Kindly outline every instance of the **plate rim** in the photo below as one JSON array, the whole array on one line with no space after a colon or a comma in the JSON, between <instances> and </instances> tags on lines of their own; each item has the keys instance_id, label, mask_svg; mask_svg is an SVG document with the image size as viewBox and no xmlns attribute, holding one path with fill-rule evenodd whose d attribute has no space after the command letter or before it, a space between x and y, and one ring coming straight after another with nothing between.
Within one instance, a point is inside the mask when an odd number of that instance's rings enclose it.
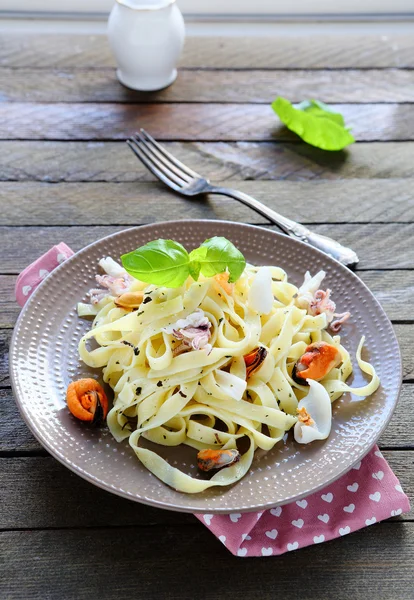
<instances>
[{"instance_id":1,"label":"plate rim","mask_svg":"<svg viewBox=\"0 0 414 600\"><path fill-rule=\"evenodd\" d=\"M59 272L65 269L68 263L100 242L120 236L132 231L140 231L167 225L173 227L178 224L201 223L215 226L217 223L254 230L262 229L277 237L284 238L288 237L293 244L298 244L309 248L309 244L275 230L266 227L218 219L176 219L171 221L164 221L129 227L95 240L79 250L53 270L38 286L23 307L14 326L9 349L9 376L14 399L21 416L33 435L46 451L67 468L89 482L106 491L135 502L157 508L179 512L201 514L197 508L172 505L168 502L164 502L153 498L139 497L135 495L113 487L72 462L54 448L31 421L20 400L18 390L18 383L15 379L13 364L14 351L18 341L18 330L30 306L44 285ZM348 472L371 451L387 427L394 413L400 398L402 383L402 360L400 346L391 322L380 303L364 282L354 272L338 261L315 247L311 246L312 250L322 257L331 261L345 273L355 279L369 293L371 300L375 303L381 314L391 328L398 352L395 358L398 363L398 383L392 408L382 424L373 442L358 455L353 462L345 466L327 481L312 488L282 501L259 503L250 507L232 508L230 512L251 512L262 511L292 503L325 489L339 479ZM212 506L202 510L214 514L229 514L229 509ZM189 500L194 495L188 494Z\"/></svg>"}]
</instances>

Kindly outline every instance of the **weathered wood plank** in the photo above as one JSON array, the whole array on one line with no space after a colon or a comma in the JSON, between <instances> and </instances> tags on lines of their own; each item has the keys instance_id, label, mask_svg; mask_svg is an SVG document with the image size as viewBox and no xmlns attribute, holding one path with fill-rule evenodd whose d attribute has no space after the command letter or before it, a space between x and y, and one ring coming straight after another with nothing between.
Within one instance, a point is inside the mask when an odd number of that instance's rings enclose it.
<instances>
[{"instance_id":1,"label":"weathered wood plank","mask_svg":"<svg viewBox=\"0 0 414 600\"><path fill-rule=\"evenodd\" d=\"M258 69L293 68L357 68L414 67L414 42L411 35L368 35L364 33L357 35L326 35L322 34L303 36L224 37L187 37L181 63L182 68L220 68L233 69L254 68ZM115 63L110 51L106 35L73 35L57 34L53 35L7 34L2 33L0 49L0 63L3 67L26 68L30 67L43 68L83 68L114 67Z\"/></svg>"},{"instance_id":2,"label":"weathered wood plank","mask_svg":"<svg viewBox=\"0 0 414 600\"><path fill-rule=\"evenodd\" d=\"M15 451L20 452L40 452L42 447L29 430L19 413L12 390L8 388L0 389L0 452L11 452Z\"/></svg>"},{"instance_id":3,"label":"weathered wood plank","mask_svg":"<svg viewBox=\"0 0 414 600\"><path fill-rule=\"evenodd\" d=\"M364 600L369 596L381 600L412 600L414 561L414 527L412 523L395 522L376 525L336 540L277 557L252 560L233 557L211 533L199 523L181 529L171 526L136 528L65 530L22 532L5 532L0 535L1 552L3 557L4 573L0 583L0 595L8 600L47 598L53 600L63 597L68 600L84 600L98 597L103 600L138 598L178 600L194 600L194 598L232 600L236 597L252 600L258 598L259 587L261 600L275 600L275 584L280 595L285 599L319 600L332 597L333 589L337 600ZM92 561L93 567L85 569Z\"/></svg>"},{"instance_id":4,"label":"weathered wood plank","mask_svg":"<svg viewBox=\"0 0 414 600\"><path fill-rule=\"evenodd\" d=\"M403 366L403 378L410 381L414 380L414 356L412 349L414 346L414 326L411 324L395 324L394 328L401 350ZM10 385L8 369L8 352L11 335L11 329L4 329L0 331L0 387L5 387Z\"/></svg>"},{"instance_id":5,"label":"weathered wood plank","mask_svg":"<svg viewBox=\"0 0 414 600\"><path fill-rule=\"evenodd\" d=\"M137 504L109 493L91 484L70 471L50 456L26 458L17 457L0 459L2 488L0 495L2 508L0 520L0 529L26 529L55 527L59 528L109 526L109 527L170 524L168 525L194 523L194 517L190 514L177 515L177 513Z\"/></svg>"},{"instance_id":6,"label":"weathered wood plank","mask_svg":"<svg viewBox=\"0 0 414 600\"><path fill-rule=\"evenodd\" d=\"M414 271L386 271L375 270L371 271L361 271L357 273L362 280L370 289L379 301L386 312L388 317L395 322L401 320L407 321L413 318L411 303L414 296Z\"/></svg>"},{"instance_id":7,"label":"weathered wood plank","mask_svg":"<svg viewBox=\"0 0 414 600\"><path fill-rule=\"evenodd\" d=\"M253 179L257 180L278 179L297 181L314 179L383 178L413 178L412 158L414 151L414 142L357 143L346 153L328 153L302 143L259 142L164 142L167 149L185 163L212 180L223 181ZM142 167L128 147L120 142L86 142L0 141L0 181L15 180L19 181L34 180L50 182L103 181L113 182L144 181L156 180L151 173Z\"/></svg>"},{"instance_id":8,"label":"weathered wood plank","mask_svg":"<svg viewBox=\"0 0 414 600\"><path fill-rule=\"evenodd\" d=\"M211 195L203 200L192 200L173 194L164 184L148 182L94 183L74 183L2 182L0 186L0 225L103 225L108 223L130 225L164 220L167 205L169 219L191 218L236 219L242 223L270 224L266 218L230 198ZM367 180L321 180L309 182L265 181L236 182L233 186L261 201L268 206L286 216L304 223L379 222L414 222L414 187L411 179ZM137 170L144 170L143 166L137 164ZM227 186L226 180L217 184ZM346 211L340 208L346 206Z\"/></svg>"},{"instance_id":9,"label":"weathered wood plank","mask_svg":"<svg viewBox=\"0 0 414 600\"><path fill-rule=\"evenodd\" d=\"M358 224L346 224L344 225L313 225L312 229L322 234L338 239L344 244L354 249L360 258L359 268L364 270L371 269L412 269L414 257L414 247L411 241L413 233L410 224L386 224L382 225Z\"/></svg>"},{"instance_id":10,"label":"weathered wood plank","mask_svg":"<svg viewBox=\"0 0 414 600\"><path fill-rule=\"evenodd\" d=\"M358 253L360 260L359 268L363 270L390 269L412 269L414 262L414 247L412 243L412 238L414 234L414 224L392 224L334 224L312 225L312 230L329 236L353 248ZM125 228L121 226L79 226L67 227L0 227L0 255L2 259L0 270L0 274L17 274L32 260L45 252L54 244L64 241L76 251L94 241ZM136 223L140 222L138 213ZM274 225L273 229L278 230Z\"/></svg>"},{"instance_id":11,"label":"weathered wood plank","mask_svg":"<svg viewBox=\"0 0 414 600\"><path fill-rule=\"evenodd\" d=\"M125 104L93 103L53 104L19 103L0 103L0 139L65 140L123 140L142 126L160 140L217 141L291 141L299 138L282 126L269 105L247 104ZM333 108L343 114L346 121L351 127L357 141L387 141L414 140L414 104L365 104L361 105L333 104Z\"/></svg>"},{"instance_id":12,"label":"weathered wood plank","mask_svg":"<svg viewBox=\"0 0 414 600\"><path fill-rule=\"evenodd\" d=\"M56 70L42 72L40 87L38 69L0 69L0 102L178 102L269 103L277 96L285 96L293 102L299 102L309 97L315 97L327 102L373 103L378 102L414 102L414 71L398 69L382 70L347 70L343 71L325 70L265 71L261 70L235 71L181 71L174 85L154 93L134 91L120 85L113 70Z\"/></svg>"},{"instance_id":13,"label":"weathered wood plank","mask_svg":"<svg viewBox=\"0 0 414 600\"><path fill-rule=\"evenodd\" d=\"M370 289L381 303L389 318L394 321L408 321L413 320L412 301L414 290L414 270L410 271L386 271L375 270L371 271L359 271L359 276ZM0 328L12 328L20 311L20 307L16 302L14 296L14 288L16 277L13 275L0 276Z\"/></svg>"},{"instance_id":14,"label":"weathered wood plank","mask_svg":"<svg viewBox=\"0 0 414 600\"><path fill-rule=\"evenodd\" d=\"M9 348L11 337L11 330L0 330L0 387L10 386L9 371Z\"/></svg>"},{"instance_id":15,"label":"weathered wood plank","mask_svg":"<svg viewBox=\"0 0 414 600\"><path fill-rule=\"evenodd\" d=\"M0 481L0 497L2 509L0 517L0 529L41 529L50 527L63 528L75 527L124 526L191 524L194 519L191 515L177 515L168 511L137 505L132 502L108 493L94 486L77 476L51 457L16 457L0 459L1 468ZM399 479L406 493L411 499L414 495L414 451L385 451L384 455ZM412 520L414 511L402 515L401 520Z\"/></svg>"},{"instance_id":16,"label":"weathered wood plank","mask_svg":"<svg viewBox=\"0 0 414 600\"><path fill-rule=\"evenodd\" d=\"M409 325L395 324L394 328L399 344L402 356L403 370L403 379L408 380L414 380L414 358L412 350L414 346L414 329L413 325Z\"/></svg>"},{"instance_id":17,"label":"weathered wood plank","mask_svg":"<svg viewBox=\"0 0 414 600\"><path fill-rule=\"evenodd\" d=\"M5 388L0 390L0 453L22 452L29 453L34 452L39 453L43 448L32 435L19 414L11 389ZM380 447L391 449L414 448L414 442L412 434L414 426L414 413L411 409L414 395L414 384L404 383L402 389L400 399L393 417L386 430L379 440ZM414 489L414 482L411 487Z\"/></svg>"},{"instance_id":18,"label":"weathered wood plank","mask_svg":"<svg viewBox=\"0 0 414 600\"><path fill-rule=\"evenodd\" d=\"M15 300L14 295L14 288L16 277L14 276L0 276L0 328L6 328L13 327L19 313L20 309Z\"/></svg>"}]
</instances>

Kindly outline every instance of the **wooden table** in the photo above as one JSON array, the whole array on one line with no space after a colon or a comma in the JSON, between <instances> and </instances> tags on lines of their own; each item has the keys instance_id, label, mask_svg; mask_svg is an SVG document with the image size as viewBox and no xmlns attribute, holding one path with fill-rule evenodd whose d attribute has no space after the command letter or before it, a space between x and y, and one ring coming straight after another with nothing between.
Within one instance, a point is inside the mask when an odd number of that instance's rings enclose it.
<instances>
[{"instance_id":1,"label":"wooden table","mask_svg":"<svg viewBox=\"0 0 414 600\"><path fill-rule=\"evenodd\" d=\"M0 303L0 346L1 558L0 597L10 599L212 599L366 599L413 599L414 543L413 512L337 540L275 558L236 559L193 517L142 506L101 491L70 472L42 449L20 418L11 393L7 367L7 347L19 309L12 298L16 273L54 244L64 241L76 250L97 239L128 226L175 218L213 218L267 225L265 219L228 198L213 197L192 204L164 189L136 160L122 140L143 125L184 161L211 179L241 189L280 211L356 249L361 259L358 274L375 293L395 325L404 361L404 381L399 406L379 445L409 495L414 496L413 323L414 279L414 38L406 36L317 36L310 38L188 38L178 79L172 87L155 94L134 93L117 83L105 36L12 36L1 38L0 61ZM344 153L329 154L309 147L280 126L268 103L278 94L295 101L314 96L338 107L352 127L358 143Z\"/></svg>"}]
</instances>

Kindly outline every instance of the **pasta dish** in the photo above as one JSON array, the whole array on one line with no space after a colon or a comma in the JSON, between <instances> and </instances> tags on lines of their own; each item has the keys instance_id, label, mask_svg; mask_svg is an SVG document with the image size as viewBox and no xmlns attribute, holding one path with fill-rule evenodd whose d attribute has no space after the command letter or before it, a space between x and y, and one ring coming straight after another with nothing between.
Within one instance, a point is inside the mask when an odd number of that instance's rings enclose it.
<instances>
[{"instance_id":1,"label":"pasta dish","mask_svg":"<svg viewBox=\"0 0 414 600\"><path fill-rule=\"evenodd\" d=\"M143 465L162 481L177 490L188 493L197 493L213 486L227 486L240 480L250 468L257 448L268 452L292 429L296 443L307 443L328 438L332 426L331 404L345 392L367 397L379 387L379 380L373 366L362 359L363 336L355 356L359 367L371 379L364 387L352 388L345 382L352 372L351 356L341 342L339 331L350 315L346 313L338 314L329 290L322 290L323 270L312 277L308 272L299 288L288 281L287 274L278 266L258 267L247 264L235 282L227 270L210 276L199 273L196 279L188 275L180 286L172 287L145 282L132 276L110 257L99 261L105 274L96 276L100 287L90 291L90 303L78 305L79 316L94 316L92 327L79 342L80 359L90 367L101 369L104 382L112 388L114 395L113 405L107 415L107 426L118 443L126 439ZM187 445L194 449L194 461L201 469L192 476L181 471L159 455L144 439L162 446Z\"/></svg>"}]
</instances>

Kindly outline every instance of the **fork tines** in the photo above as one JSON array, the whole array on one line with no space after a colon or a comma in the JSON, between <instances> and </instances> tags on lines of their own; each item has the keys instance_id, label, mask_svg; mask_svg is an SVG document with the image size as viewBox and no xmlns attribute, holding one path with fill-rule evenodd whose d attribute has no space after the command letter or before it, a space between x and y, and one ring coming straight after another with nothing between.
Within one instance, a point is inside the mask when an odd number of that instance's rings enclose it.
<instances>
[{"instance_id":1,"label":"fork tines","mask_svg":"<svg viewBox=\"0 0 414 600\"><path fill-rule=\"evenodd\" d=\"M200 178L201 176L178 160L170 153L149 134L144 129L140 129L136 134L127 140L128 145L142 162L154 175L176 191L180 191L182 187L188 184L195 178Z\"/></svg>"}]
</instances>

